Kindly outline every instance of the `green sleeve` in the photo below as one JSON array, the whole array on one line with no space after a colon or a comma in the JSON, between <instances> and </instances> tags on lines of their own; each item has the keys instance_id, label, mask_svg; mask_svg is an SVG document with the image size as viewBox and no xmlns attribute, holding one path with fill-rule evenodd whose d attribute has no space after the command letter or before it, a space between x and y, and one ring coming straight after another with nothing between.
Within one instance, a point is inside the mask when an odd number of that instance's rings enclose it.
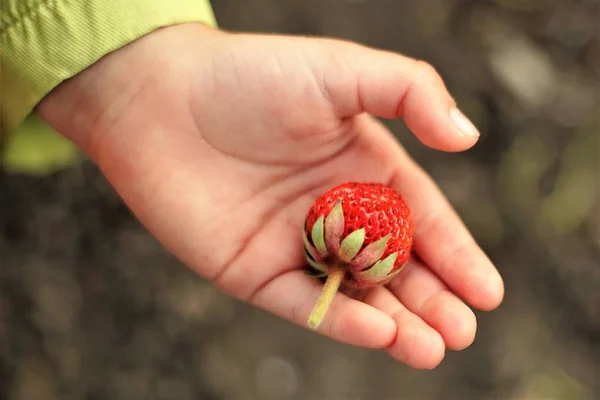
<instances>
[{"instance_id":1,"label":"green sleeve","mask_svg":"<svg viewBox=\"0 0 600 400\"><path fill-rule=\"evenodd\" d=\"M44 96L63 81L77 74L107 54L158 28L175 24L195 21L217 26L209 0L3 0L0 12L0 137L4 138L4 163L23 164L21 169L27 169L24 163L18 160L19 156L32 158L36 146L43 144L46 151L37 153L38 161L43 164L40 157L55 157L68 146L55 137L50 138L48 128L32 114L33 109ZM54 156L47 146L49 140L58 145Z\"/></svg>"}]
</instances>

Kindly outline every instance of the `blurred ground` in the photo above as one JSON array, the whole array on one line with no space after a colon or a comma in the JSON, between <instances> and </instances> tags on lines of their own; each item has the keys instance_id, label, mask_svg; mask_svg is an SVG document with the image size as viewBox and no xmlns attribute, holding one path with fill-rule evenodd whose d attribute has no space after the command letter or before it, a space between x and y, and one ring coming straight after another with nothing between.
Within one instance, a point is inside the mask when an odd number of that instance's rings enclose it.
<instances>
[{"instance_id":1,"label":"blurred ground","mask_svg":"<svg viewBox=\"0 0 600 400\"><path fill-rule=\"evenodd\" d=\"M307 399L322 400L447 399L600 399L600 99L600 14L598 1L529 0L499 0L491 2L430 0L410 1L296 1L254 0L251 6L242 1L212 0L221 27L228 29L336 36L400 52L429 61L438 68L461 107L482 130L482 142L465 154L441 154L425 149L408 134L401 121L389 124L413 155L434 176L506 278L507 296L502 308L491 314L478 313L480 327L475 344L467 350L452 354L433 372L415 372L381 354L336 344L225 297L166 254L138 224L92 165L86 164L43 179L4 174L0 178L0 399Z\"/></svg>"}]
</instances>

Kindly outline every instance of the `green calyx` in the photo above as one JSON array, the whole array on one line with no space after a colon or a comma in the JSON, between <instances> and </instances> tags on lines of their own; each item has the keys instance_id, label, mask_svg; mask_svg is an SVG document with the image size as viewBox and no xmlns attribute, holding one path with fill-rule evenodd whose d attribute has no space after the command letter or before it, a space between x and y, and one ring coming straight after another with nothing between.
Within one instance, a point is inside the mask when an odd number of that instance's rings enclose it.
<instances>
[{"instance_id":1,"label":"green calyx","mask_svg":"<svg viewBox=\"0 0 600 400\"><path fill-rule=\"evenodd\" d=\"M303 233L304 254L308 264L315 270L311 275L320 277L328 275L331 263L338 267L345 264L349 267L345 270L354 273L357 278L362 281L378 282L389 277L398 256L397 252L390 255L382 260L381 258L392 235L387 235L369 244L363 248L366 235L365 228L359 229L342 238L345 227L343 210L341 200L338 201L327 216L320 216L315 222L310 232L310 240L305 231Z\"/></svg>"},{"instance_id":2,"label":"green calyx","mask_svg":"<svg viewBox=\"0 0 600 400\"><path fill-rule=\"evenodd\" d=\"M344 228L344 217L341 200L338 200L336 204L327 217L325 221L325 240L328 251L332 254L338 254L340 250L340 243Z\"/></svg>"},{"instance_id":3,"label":"green calyx","mask_svg":"<svg viewBox=\"0 0 600 400\"><path fill-rule=\"evenodd\" d=\"M370 284L377 284L385 281L398 272L391 273L398 255L398 251L381 260L391 236L387 235L363 248L366 236L365 228L361 228L343 237L345 228L344 215L341 200L338 201L326 217L322 215L316 220L310 232L310 240L304 228L303 232L304 254L308 264L314 269L306 274L315 277L327 277L321 293L307 321L307 326L314 330L318 329L326 314L338 289L347 277L348 273L352 273L354 281Z\"/></svg>"},{"instance_id":4,"label":"green calyx","mask_svg":"<svg viewBox=\"0 0 600 400\"><path fill-rule=\"evenodd\" d=\"M318 251L315 248L309 241L307 236L305 232L303 230L303 241L305 254L308 254L314 260L319 260L320 258Z\"/></svg>"},{"instance_id":5,"label":"green calyx","mask_svg":"<svg viewBox=\"0 0 600 400\"><path fill-rule=\"evenodd\" d=\"M311 235L313 243L316 249L322 257L327 257L328 253L325 243L324 230L324 216L320 216L315 223L312 229Z\"/></svg>"},{"instance_id":6,"label":"green calyx","mask_svg":"<svg viewBox=\"0 0 600 400\"><path fill-rule=\"evenodd\" d=\"M316 270L323 273L327 273L328 269L325 265L321 264L313 258L305 248L305 253L304 251L305 258L311 267L312 267Z\"/></svg>"},{"instance_id":7,"label":"green calyx","mask_svg":"<svg viewBox=\"0 0 600 400\"><path fill-rule=\"evenodd\" d=\"M376 241L371 243L364 248L350 263L352 271L361 271L373 265L380 260L385 250L387 243L391 237L389 234L384 237Z\"/></svg>"},{"instance_id":8,"label":"green calyx","mask_svg":"<svg viewBox=\"0 0 600 400\"><path fill-rule=\"evenodd\" d=\"M351 233L346 237L342 240L338 254L339 259L346 263L350 263L358 253L362 247L364 243L365 237L365 229L361 228Z\"/></svg>"},{"instance_id":9,"label":"green calyx","mask_svg":"<svg viewBox=\"0 0 600 400\"><path fill-rule=\"evenodd\" d=\"M398 252L396 252L391 254L383 260L378 261L370 268L366 270L355 273L359 278L363 280L374 281L378 281L383 279L387 277L394 267L395 262L398 256Z\"/></svg>"}]
</instances>

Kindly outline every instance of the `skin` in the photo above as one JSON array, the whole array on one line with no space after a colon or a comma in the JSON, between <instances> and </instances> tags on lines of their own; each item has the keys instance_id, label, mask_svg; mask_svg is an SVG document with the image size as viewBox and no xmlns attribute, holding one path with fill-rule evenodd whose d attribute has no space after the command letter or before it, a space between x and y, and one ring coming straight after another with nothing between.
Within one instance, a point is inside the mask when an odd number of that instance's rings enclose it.
<instances>
[{"instance_id":1,"label":"skin","mask_svg":"<svg viewBox=\"0 0 600 400\"><path fill-rule=\"evenodd\" d=\"M323 286L303 273L301 229L307 209L320 193L341 182L350 180L373 181L390 184L404 196L412 211L415 223L415 257L393 282L365 293L360 301L339 292L318 332L350 345L382 350L413 368L431 369L440 363L447 349L460 350L473 343L477 323L471 307L490 311L502 303L503 280L429 176L409 156L394 137L373 116L402 119L423 144L437 150L453 152L467 150L477 142L477 134L462 134L453 124L448 114L456 105L435 70L424 62L338 40L230 33L191 23L160 29L107 56L52 91L37 107L41 116L91 157L132 211L161 244L200 275L230 295L303 326Z\"/></svg>"}]
</instances>

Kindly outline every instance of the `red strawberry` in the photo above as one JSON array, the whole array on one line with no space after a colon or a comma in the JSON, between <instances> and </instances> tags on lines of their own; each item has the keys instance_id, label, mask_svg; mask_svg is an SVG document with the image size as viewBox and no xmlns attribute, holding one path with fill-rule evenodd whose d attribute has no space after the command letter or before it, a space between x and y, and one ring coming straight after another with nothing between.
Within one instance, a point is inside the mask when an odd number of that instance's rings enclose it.
<instances>
[{"instance_id":1,"label":"red strawberry","mask_svg":"<svg viewBox=\"0 0 600 400\"><path fill-rule=\"evenodd\" d=\"M341 283L356 288L372 287L386 283L398 273L408 260L412 245L413 227L410 210L400 195L391 188L381 184L350 182L335 187L324 193L315 201L306 218L304 233L304 249L307 262L316 270L315 276L328 276L322 294L307 324L315 330L322 320Z\"/></svg>"}]
</instances>

